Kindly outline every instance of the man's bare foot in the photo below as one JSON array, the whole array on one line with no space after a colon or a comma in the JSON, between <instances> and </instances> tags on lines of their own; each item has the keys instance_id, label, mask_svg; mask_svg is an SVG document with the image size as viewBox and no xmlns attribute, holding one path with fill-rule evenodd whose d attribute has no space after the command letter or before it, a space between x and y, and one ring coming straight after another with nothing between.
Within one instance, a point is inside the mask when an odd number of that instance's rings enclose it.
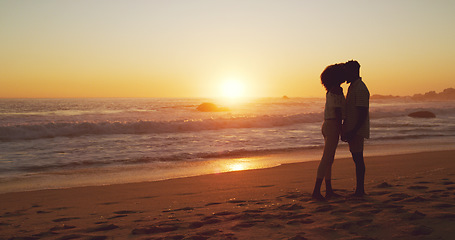
<instances>
[{"instance_id":1,"label":"man's bare foot","mask_svg":"<svg viewBox=\"0 0 455 240\"><path fill-rule=\"evenodd\" d=\"M367 194L363 191L359 192L356 191L354 194L354 196L361 197L363 197Z\"/></svg>"},{"instance_id":2,"label":"man's bare foot","mask_svg":"<svg viewBox=\"0 0 455 240\"><path fill-rule=\"evenodd\" d=\"M326 199L319 193L313 193L312 195L312 199L318 201L326 201Z\"/></svg>"},{"instance_id":3,"label":"man's bare foot","mask_svg":"<svg viewBox=\"0 0 455 240\"><path fill-rule=\"evenodd\" d=\"M366 194L365 192L356 192L353 194L349 195L349 198L363 198L367 195Z\"/></svg>"}]
</instances>

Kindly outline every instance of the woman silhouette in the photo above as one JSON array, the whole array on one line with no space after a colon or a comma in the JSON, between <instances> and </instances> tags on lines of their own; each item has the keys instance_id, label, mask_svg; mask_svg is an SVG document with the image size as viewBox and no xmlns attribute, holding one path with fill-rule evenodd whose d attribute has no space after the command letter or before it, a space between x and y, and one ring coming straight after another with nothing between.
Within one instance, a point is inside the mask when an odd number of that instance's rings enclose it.
<instances>
[{"instance_id":1,"label":"woman silhouette","mask_svg":"<svg viewBox=\"0 0 455 240\"><path fill-rule=\"evenodd\" d=\"M341 85L345 80L344 64L335 64L327 67L325 69L320 76L322 85L324 86L327 92L326 95L326 100L324 114L324 121L322 127L322 133L324 137L324 150L317 172L317 176L312 198L316 200L323 201L327 198L339 197L340 196L333 191L331 183L331 178L332 166L334 159L336 150L340 137L342 126L342 121L344 117L345 107L345 99ZM324 179L326 184L326 194L325 199L321 194L321 186Z\"/></svg>"}]
</instances>

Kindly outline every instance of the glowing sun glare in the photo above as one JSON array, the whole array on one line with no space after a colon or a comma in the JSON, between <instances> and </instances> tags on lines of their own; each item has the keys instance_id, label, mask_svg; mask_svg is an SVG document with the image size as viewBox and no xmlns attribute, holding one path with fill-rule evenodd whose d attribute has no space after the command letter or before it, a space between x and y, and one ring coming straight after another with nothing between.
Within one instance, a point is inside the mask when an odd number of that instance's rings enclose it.
<instances>
[{"instance_id":1,"label":"glowing sun glare","mask_svg":"<svg viewBox=\"0 0 455 240\"><path fill-rule=\"evenodd\" d=\"M233 99L237 98L244 97L245 90L245 86L244 85L241 81L232 79L228 80L226 80L221 86L221 95L226 98L230 98Z\"/></svg>"}]
</instances>

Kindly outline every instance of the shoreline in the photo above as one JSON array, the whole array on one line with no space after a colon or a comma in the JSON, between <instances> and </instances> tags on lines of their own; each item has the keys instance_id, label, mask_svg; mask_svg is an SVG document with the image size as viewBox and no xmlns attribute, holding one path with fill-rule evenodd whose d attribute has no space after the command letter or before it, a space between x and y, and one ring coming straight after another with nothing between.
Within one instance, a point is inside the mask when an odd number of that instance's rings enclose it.
<instances>
[{"instance_id":1,"label":"shoreline","mask_svg":"<svg viewBox=\"0 0 455 240\"><path fill-rule=\"evenodd\" d=\"M453 159L455 150L450 150L372 157L366 157L367 172L365 185L368 196L364 199L341 198L322 202L313 202L310 197L319 161L283 164L277 167L206 175L151 182L129 183L103 186L81 187L0 194L0 238L21 237L33 237L37 239L117 239L138 238L162 239L169 236L177 239L368 239L450 239L455 232L451 226L455 220L455 163ZM334 162L333 185L338 193L345 195L353 192L355 178L354 165L348 157Z\"/></svg>"},{"instance_id":2,"label":"shoreline","mask_svg":"<svg viewBox=\"0 0 455 240\"><path fill-rule=\"evenodd\" d=\"M306 164L315 165L317 169L320 160L315 160L308 156L317 155L313 152L312 154L306 155L306 157L302 157L301 152L308 153L307 149L304 151L298 151L287 153L268 154L263 156L234 158L227 158L223 160L231 160L257 159L262 162L265 159L273 159L280 158L287 162L268 164L271 166L265 167L256 167L241 169L232 169L228 171L212 172L187 176L175 177L156 180L145 181L123 182L107 184L80 186L76 186L56 188L51 188L31 190L7 192L0 192L0 196L9 194L33 192L46 191L70 190L74 188L81 188L114 187L118 185L127 185L160 183L170 181L181 181L186 179L201 178L226 174L245 173L268 170L272 171L278 168L284 168L301 167ZM365 162L368 169L368 159L372 158L377 159L386 159L391 157L395 158L401 156L416 155L425 154L453 152L455 157L455 149L443 149L445 150L424 151L415 151L407 152L405 149L402 153L382 154L373 153L365 154ZM336 169L336 163L341 161L345 163L353 161L350 156L346 155L348 150L345 148L346 152L339 154L338 152L335 160L333 170L335 173ZM217 162L222 160L217 158ZM316 177L316 170L314 174ZM337 155L342 155L341 157Z\"/></svg>"},{"instance_id":3,"label":"shoreline","mask_svg":"<svg viewBox=\"0 0 455 240\"><path fill-rule=\"evenodd\" d=\"M322 152L322 148L298 150L290 152L280 152L255 155L209 159L202 161L176 162L163 162L159 167L153 164L135 165L126 165L110 167L81 169L56 170L51 172L39 173L30 173L23 177L16 177L9 179L4 179L0 188L0 194L16 192L71 188L76 187L103 186L129 183L152 182L221 173L246 170L269 168L291 163L299 163L312 161L319 162ZM391 142L380 144L370 144L366 143L365 157L375 157L392 155L433 151L455 150L453 144L453 140L450 138L445 141L440 139L412 140ZM350 154L346 143L340 142L335 158L335 162L341 159L350 158ZM387 148L387 153L383 151Z\"/></svg>"}]
</instances>

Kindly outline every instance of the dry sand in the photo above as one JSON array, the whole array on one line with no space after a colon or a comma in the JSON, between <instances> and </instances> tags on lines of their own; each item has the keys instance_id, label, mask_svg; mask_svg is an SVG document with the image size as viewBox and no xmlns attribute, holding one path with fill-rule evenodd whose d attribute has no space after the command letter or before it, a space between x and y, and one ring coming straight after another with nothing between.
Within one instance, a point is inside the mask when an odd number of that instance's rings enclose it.
<instances>
[{"instance_id":1,"label":"dry sand","mask_svg":"<svg viewBox=\"0 0 455 240\"><path fill-rule=\"evenodd\" d=\"M455 239L455 151L441 151L366 158L366 189L368 196L363 199L340 198L322 202L312 201L310 197L314 182L318 161L288 164L273 168L208 175L155 182L139 183L0 194L0 239L194 239L427 239ZM353 192L354 182L354 165L351 159L336 159L333 172L335 192L345 195Z\"/></svg>"}]
</instances>

